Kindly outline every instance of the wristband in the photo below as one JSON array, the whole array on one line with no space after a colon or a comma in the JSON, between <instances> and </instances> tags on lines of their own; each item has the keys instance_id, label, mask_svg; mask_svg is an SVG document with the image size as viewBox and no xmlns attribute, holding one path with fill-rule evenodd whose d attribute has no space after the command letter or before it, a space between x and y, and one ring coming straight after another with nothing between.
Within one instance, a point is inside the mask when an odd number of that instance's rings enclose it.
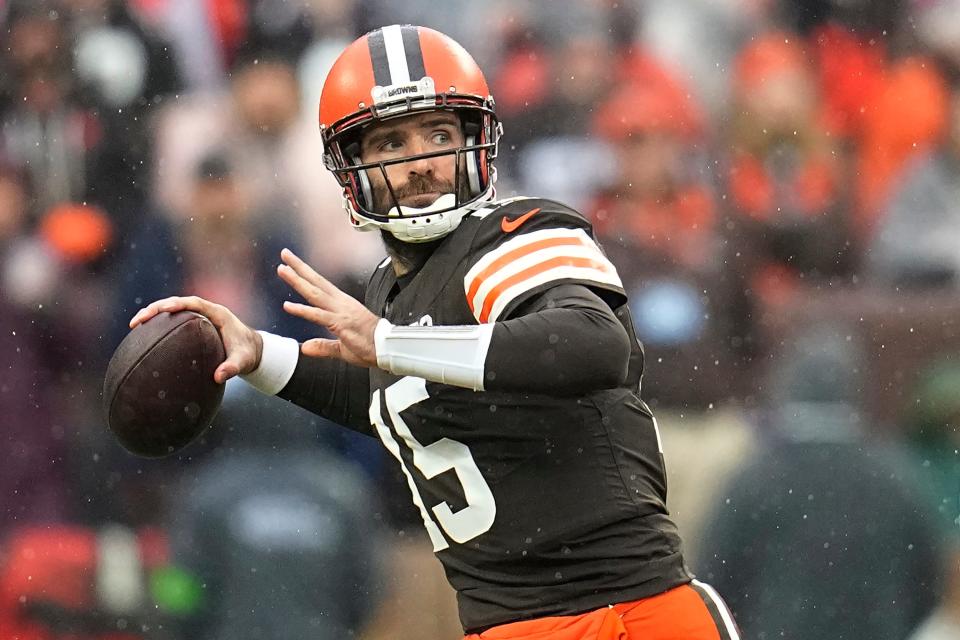
<instances>
[{"instance_id":1,"label":"wristband","mask_svg":"<svg viewBox=\"0 0 960 640\"><path fill-rule=\"evenodd\" d=\"M239 376L249 384L267 395L275 395L286 386L293 374L299 359L300 345L296 340L280 336L263 331L258 331L263 341L263 348L259 365L255 370Z\"/></svg>"}]
</instances>

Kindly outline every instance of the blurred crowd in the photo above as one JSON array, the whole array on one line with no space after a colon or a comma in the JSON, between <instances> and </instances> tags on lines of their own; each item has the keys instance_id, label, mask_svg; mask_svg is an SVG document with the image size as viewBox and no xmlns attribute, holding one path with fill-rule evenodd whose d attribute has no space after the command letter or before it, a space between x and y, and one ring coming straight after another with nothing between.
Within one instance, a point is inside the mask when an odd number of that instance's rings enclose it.
<instances>
[{"instance_id":1,"label":"blurred crowd","mask_svg":"<svg viewBox=\"0 0 960 640\"><path fill-rule=\"evenodd\" d=\"M742 446L703 451L697 437L665 454L674 474L695 478L695 461L728 458L687 538L692 569L725 594L747 638L960 638L960 302L960 0L446 0L0 0L0 488L0 637L22 640L118 638L334 638L367 630L367 637L456 637L456 622L425 630L424 619L449 619L451 608L430 594L416 516L375 443L230 383L222 412L209 436L169 461L134 460L110 439L100 406L103 372L133 313L154 298L188 292L225 304L252 326L303 339L317 332L280 310L289 293L273 273L281 247L291 247L346 290L357 293L382 253L377 234L358 234L346 223L336 182L323 168L315 111L326 71L346 44L373 27L397 22L430 25L470 49L486 72L506 131L499 159L498 196L539 195L572 204L588 217L624 280L648 360L643 392L670 429L723 410L748 434ZM426 609L391 627L378 610L403 618L398 598Z\"/></svg>"}]
</instances>

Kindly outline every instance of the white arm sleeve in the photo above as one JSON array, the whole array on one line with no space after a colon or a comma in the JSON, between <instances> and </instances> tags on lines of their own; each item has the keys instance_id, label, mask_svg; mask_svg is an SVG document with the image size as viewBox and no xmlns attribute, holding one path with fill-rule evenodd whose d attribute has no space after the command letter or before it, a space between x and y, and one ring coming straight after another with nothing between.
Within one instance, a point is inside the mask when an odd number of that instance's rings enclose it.
<instances>
[{"instance_id":1,"label":"white arm sleeve","mask_svg":"<svg viewBox=\"0 0 960 640\"><path fill-rule=\"evenodd\" d=\"M375 331L375 343L378 366L392 374L417 376L431 381L477 390L484 390L484 367L493 329L493 324L454 326L395 326L385 319L380 319Z\"/></svg>"},{"instance_id":2,"label":"white arm sleeve","mask_svg":"<svg viewBox=\"0 0 960 640\"><path fill-rule=\"evenodd\" d=\"M255 370L239 376L249 384L267 395L275 395L284 388L292 376L298 362L300 350L299 343L294 339L283 337L263 331L258 331L263 341L263 349L259 366Z\"/></svg>"}]
</instances>

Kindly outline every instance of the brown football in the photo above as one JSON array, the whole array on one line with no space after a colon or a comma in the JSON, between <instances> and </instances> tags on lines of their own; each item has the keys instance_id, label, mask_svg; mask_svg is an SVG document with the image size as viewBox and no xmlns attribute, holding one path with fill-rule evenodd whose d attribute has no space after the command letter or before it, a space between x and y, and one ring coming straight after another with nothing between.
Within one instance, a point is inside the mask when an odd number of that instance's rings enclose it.
<instances>
[{"instance_id":1,"label":"brown football","mask_svg":"<svg viewBox=\"0 0 960 640\"><path fill-rule=\"evenodd\" d=\"M225 358L225 351L218 331L206 317L192 312L182 311L174 313L161 313L133 329L115 350L106 370L103 394L104 411L108 427L127 450L143 457L161 457L177 452L199 436L210 424L222 402L224 386L215 382L213 376L215 369Z\"/></svg>"}]
</instances>

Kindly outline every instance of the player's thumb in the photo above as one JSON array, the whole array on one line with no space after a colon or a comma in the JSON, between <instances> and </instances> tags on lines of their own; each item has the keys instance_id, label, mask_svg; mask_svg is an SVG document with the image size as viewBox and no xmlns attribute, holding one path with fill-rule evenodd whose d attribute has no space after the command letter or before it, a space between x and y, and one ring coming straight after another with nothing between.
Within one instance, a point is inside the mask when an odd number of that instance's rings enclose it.
<instances>
[{"instance_id":1,"label":"player's thumb","mask_svg":"<svg viewBox=\"0 0 960 640\"><path fill-rule=\"evenodd\" d=\"M314 338L304 342L301 348L301 352L307 356L313 357L336 358L340 358L340 341L333 339Z\"/></svg>"},{"instance_id":2,"label":"player's thumb","mask_svg":"<svg viewBox=\"0 0 960 640\"><path fill-rule=\"evenodd\" d=\"M241 362L239 357L233 354L217 367L214 374L214 378L217 383L222 384L228 380L238 375L241 370Z\"/></svg>"}]
</instances>

